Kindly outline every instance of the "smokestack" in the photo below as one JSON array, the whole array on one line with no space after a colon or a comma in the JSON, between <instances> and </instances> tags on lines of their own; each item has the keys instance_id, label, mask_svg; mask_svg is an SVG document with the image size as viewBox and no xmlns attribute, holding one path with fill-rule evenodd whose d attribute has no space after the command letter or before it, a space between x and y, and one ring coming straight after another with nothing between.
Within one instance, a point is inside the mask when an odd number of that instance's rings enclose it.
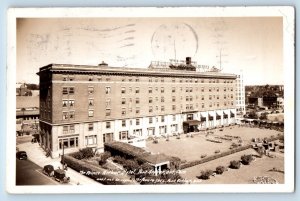
<instances>
[{"instance_id":1,"label":"smokestack","mask_svg":"<svg viewBox=\"0 0 300 201\"><path fill-rule=\"evenodd\" d=\"M191 57L186 57L186 65L191 65Z\"/></svg>"}]
</instances>

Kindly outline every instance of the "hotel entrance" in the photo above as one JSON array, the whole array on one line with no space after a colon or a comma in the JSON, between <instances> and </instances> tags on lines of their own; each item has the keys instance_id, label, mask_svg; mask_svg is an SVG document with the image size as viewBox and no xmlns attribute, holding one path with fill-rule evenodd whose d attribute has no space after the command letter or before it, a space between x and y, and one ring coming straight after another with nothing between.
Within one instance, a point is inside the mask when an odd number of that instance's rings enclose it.
<instances>
[{"instance_id":1,"label":"hotel entrance","mask_svg":"<svg viewBox=\"0 0 300 201\"><path fill-rule=\"evenodd\" d=\"M189 121L185 121L183 122L183 126L184 134L186 134L192 132L199 132L198 126L202 123L201 122L197 120L187 120Z\"/></svg>"}]
</instances>

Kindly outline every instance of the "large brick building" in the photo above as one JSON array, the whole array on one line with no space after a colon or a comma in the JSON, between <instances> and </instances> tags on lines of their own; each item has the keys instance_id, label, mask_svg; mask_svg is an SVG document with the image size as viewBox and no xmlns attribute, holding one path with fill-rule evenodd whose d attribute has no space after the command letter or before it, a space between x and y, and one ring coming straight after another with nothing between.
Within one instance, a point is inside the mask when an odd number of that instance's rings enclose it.
<instances>
[{"instance_id":1,"label":"large brick building","mask_svg":"<svg viewBox=\"0 0 300 201\"><path fill-rule=\"evenodd\" d=\"M236 75L216 72L197 72L192 68L183 68L155 69L121 68L111 67L103 63L96 66L75 65L63 64L52 64L42 67L38 73L40 77L40 124L42 145L46 148L51 150L52 157L57 157L62 151L63 145L66 153L86 147L103 148L103 143L115 140L126 140L130 136L141 138L178 133L187 133L203 128L208 128L235 123Z\"/></svg>"}]
</instances>

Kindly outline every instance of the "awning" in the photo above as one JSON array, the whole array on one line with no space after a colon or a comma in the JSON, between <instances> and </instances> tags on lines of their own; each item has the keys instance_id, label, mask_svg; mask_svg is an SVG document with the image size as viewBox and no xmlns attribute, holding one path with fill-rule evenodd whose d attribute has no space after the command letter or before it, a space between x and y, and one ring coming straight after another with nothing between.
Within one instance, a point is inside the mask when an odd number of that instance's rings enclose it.
<instances>
[{"instance_id":1,"label":"awning","mask_svg":"<svg viewBox=\"0 0 300 201\"><path fill-rule=\"evenodd\" d=\"M223 118L228 118L228 113L227 115L224 111L223 113Z\"/></svg>"},{"instance_id":2,"label":"awning","mask_svg":"<svg viewBox=\"0 0 300 201\"><path fill-rule=\"evenodd\" d=\"M234 117L235 116L233 112L231 110L230 112L230 117Z\"/></svg>"},{"instance_id":3,"label":"awning","mask_svg":"<svg viewBox=\"0 0 300 201\"><path fill-rule=\"evenodd\" d=\"M201 116L200 120L201 122L206 121L206 117L202 116Z\"/></svg>"},{"instance_id":4,"label":"awning","mask_svg":"<svg viewBox=\"0 0 300 201\"><path fill-rule=\"evenodd\" d=\"M195 126L200 124L202 122L198 120L187 120L189 121L184 121L183 124L188 124L190 126Z\"/></svg>"},{"instance_id":5,"label":"awning","mask_svg":"<svg viewBox=\"0 0 300 201\"><path fill-rule=\"evenodd\" d=\"M216 114L216 118L217 120L221 119L221 115L217 113Z\"/></svg>"}]
</instances>

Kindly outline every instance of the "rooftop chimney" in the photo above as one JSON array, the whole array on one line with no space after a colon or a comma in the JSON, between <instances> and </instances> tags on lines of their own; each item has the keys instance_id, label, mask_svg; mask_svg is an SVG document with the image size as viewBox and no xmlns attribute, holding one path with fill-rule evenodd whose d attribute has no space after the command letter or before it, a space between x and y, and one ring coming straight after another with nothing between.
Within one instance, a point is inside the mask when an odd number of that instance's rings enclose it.
<instances>
[{"instance_id":1,"label":"rooftop chimney","mask_svg":"<svg viewBox=\"0 0 300 201\"><path fill-rule=\"evenodd\" d=\"M107 67L109 65L103 61L101 62L103 63L98 64L98 66L105 67Z\"/></svg>"},{"instance_id":2,"label":"rooftop chimney","mask_svg":"<svg viewBox=\"0 0 300 201\"><path fill-rule=\"evenodd\" d=\"M191 65L191 57L186 57L186 65Z\"/></svg>"}]
</instances>

